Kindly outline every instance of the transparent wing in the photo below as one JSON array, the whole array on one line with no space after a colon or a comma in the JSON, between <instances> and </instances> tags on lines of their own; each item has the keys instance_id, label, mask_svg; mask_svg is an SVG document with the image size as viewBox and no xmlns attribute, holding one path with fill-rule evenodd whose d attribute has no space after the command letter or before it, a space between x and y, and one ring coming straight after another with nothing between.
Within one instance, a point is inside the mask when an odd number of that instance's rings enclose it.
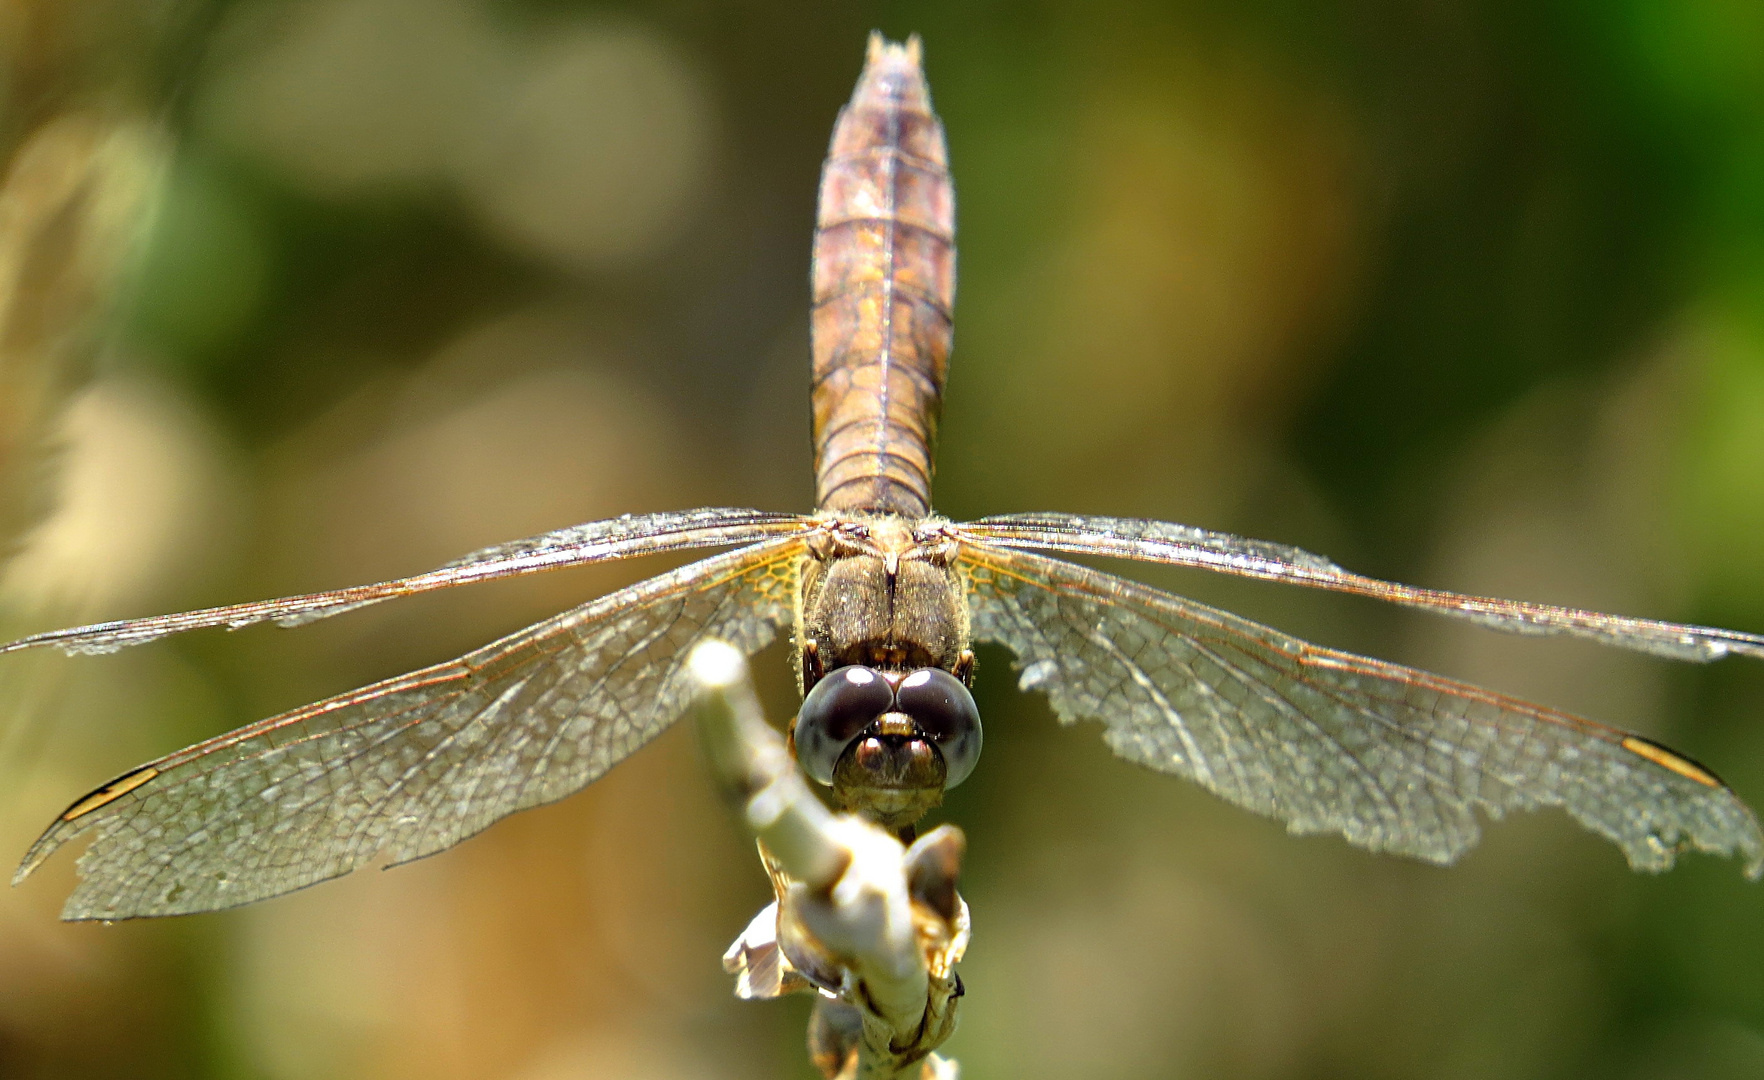
<instances>
[{"instance_id":1,"label":"transparent wing","mask_svg":"<svg viewBox=\"0 0 1764 1080\"><path fill-rule=\"evenodd\" d=\"M236 629L267 620L283 626L296 626L393 598L492 579L690 548L749 544L775 537L799 534L813 527L814 521L800 516L743 509L700 509L647 515L630 515L584 524L481 550L424 574L350 588L137 619L101 623L37 634L0 646L0 654L47 645L57 646L69 653L107 653L188 630L221 626Z\"/></svg>"},{"instance_id":2,"label":"transparent wing","mask_svg":"<svg viewBox=\"0 0 1764 1080\"><path fill-rule=\"evenodd\" d=\"M1480 833L1478 810L1492 818L1517 810L1556 805L1620 846L1634 869L1663 871L1684 848L1741 856L1750 877L1764 873L1764 838L1751 811L1709 771L1651 742L1562 713L1409 668L1313 646L1269 628L1111 575L1034 554L963 544L962 557L976 640L1000 643L1016 653L1023 688L1043 690L1062 721L1101 720L1109 746L1124 759L1193 780L1235 804L1284 821L1294 833L1335 832L1361 847L1449 864L1476 842Z\"/></svg>"},{"instance_id":3,"label":"transparent wing","mask_svg":"<svg viewBox=\"0 0 1764 1080\"><path fill-rule=\"evenodd\" d=\"M291 711L174 753L114 780L71 806L26 853L15 884L69 839L90 831L96 836L78 863L82 879L63 912L65 919L111 919L215 910L283 893L357 869L382 852L394 864L444 850L512 812L560 799L586 785L663 730L691 701L683 666L692 642L711 634L750 653L764 647L793 616L793 578L801 543L782 539L715 556L622 590L447 662Z\"/></svg>"},{"instance_id":4,"label":"transparent wing","mask_svg":"<svg viewBox=\"0 0 1764 1080\"><path fill-rule=\"evenodd\" d=\"M1000 547L1040 549L1181 565L1371 597L1469 621L1496 630L1529 635L1564 635L1591 639L1609 645L1679 660L1708 662L1731 653L1764 658L1764 635L1419 588L1351 573L1323 557L1297 548L1177 524L1139 519L1041 513L991 517L949 528L955 536Z\"/></svg>"}]
</instances>

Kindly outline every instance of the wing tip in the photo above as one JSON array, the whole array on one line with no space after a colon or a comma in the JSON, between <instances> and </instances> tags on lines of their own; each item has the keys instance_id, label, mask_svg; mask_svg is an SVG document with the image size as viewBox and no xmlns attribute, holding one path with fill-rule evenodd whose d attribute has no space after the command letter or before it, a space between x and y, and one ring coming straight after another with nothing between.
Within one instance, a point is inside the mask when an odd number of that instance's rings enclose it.
<instances>
[{"instance_id":1,"label":"wing tip","mask_svg":"<svg viewBox=\"0 0 1764 1080\"><path fill-rule=\"evenodd\" d=\"M55 646L68 656L117 652L125 643L111 643L108 638L124 624L118 622L107 622L32 634L0 645L0 656L46 646Z\"/></svg>"},{"instance_id":2,"label":"wing tip","mask_svg":"<svg viewBox=\"0 0 1764 1080\"><path fill-rule=\"evenodd\" d=\"M11 885L16 888L34 873L69 837L61 835L65 821L58 819L28 849L11 877Z\"/></svg>"},{"instance_id":3,"label":"wing tip","mask_svg":"<svg viewBox=\"0 0 1764 1080\"><path fill-rule=\"evenodd\" d=\"M1750 827L1741 836L1730 852L1723 852L1743 858L1742 871L1748 881L1757 882L1764 880L1764 836L1755 817L1746 805L1733 795L1734 800L1746 814L1747 823Z\"/></svg>"},{"instance_id":4,"label":"wing tip","mask_svg":"<svg viewBox=\"0 0 1764 1080\"><path fill-rule=\"evenodd\" d=\"M1727 803L1721 809L1733 813L1721 813L1710 819L1682 823L1666 828L1653 827L1639 837L1614 835L1581 819L1583 823L1606 835L1619 845L1631 870L1643 873L1662 874L1675 869L1681 856L1693 852L1740 861L1740 869L1747 880L1754 882L1764 879L1764 833L1749 808L1724 786L1714 795Z\"/></svg>"}]
</instances>

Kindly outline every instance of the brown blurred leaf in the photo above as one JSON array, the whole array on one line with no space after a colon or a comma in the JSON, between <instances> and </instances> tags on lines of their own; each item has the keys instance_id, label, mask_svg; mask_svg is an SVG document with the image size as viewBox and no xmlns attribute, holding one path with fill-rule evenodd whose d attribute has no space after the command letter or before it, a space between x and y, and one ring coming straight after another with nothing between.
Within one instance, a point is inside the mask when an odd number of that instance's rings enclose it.
<instances>
[{"instance_id":1,"label":"brown blurred leaf","mask_svg":"<svg viewBox=\"0 0 1764 1080\"><path fill-rule=\"evenodd\" d=\"M51 505L56 424L74 391L87 380L125 271L146 217L164 155L155 134L145 124L68 111L39 126L20 146L0 187L0 553L10 554Z\"/></svg>"}]
</instances>

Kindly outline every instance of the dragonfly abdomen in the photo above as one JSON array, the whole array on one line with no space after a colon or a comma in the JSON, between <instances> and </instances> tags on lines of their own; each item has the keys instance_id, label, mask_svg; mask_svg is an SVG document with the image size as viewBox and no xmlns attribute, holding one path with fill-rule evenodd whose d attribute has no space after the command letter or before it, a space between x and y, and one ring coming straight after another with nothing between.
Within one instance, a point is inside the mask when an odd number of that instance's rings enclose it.
<instances>
[{"instance_id":1,"label":"dragonfly abdomen","mask_svg":"<svg viewBox=\"0 0 1764 1080\"><path fill-rule=\"evenodd\" d=\"M837 122L821 183L812 275L814 380L813 403L818 506L824 510L893 512L916 518L929 513L933 447L951 342L954 289L954 200L942 127L932 110L917 38L896 46L873 34L863 77Z\"/></svg>"}]
</instances>

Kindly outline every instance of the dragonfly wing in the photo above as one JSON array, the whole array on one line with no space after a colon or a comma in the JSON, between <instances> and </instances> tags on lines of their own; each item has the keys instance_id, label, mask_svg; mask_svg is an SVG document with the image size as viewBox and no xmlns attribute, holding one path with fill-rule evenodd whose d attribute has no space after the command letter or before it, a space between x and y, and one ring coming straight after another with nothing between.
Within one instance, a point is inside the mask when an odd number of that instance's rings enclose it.
<instances>
[{"instance_id":1,"label":"dragonfly wing","mask_svg":"<svg viewBox=\"0 0 1764 1080\"><path fill-rule=\"evenodd\" d=\"M1232 803L1281 820L1295 833L1333 832L1364 848L1449 864L1476 843L1480 817L1556 804L1621 847L1634 869L1663 871L1683 848L1740 856L1754 879L1764 870L1764 838L1751 811L1711 773L1653 743L1570 715L1419 671L1312 645L1239 617L1094 570L1031 554L965 543L962 555L975 639L1003 644L1016 654L1024 688L1044 691L1062 721L1099 720L1111 749L1127 760L1194 780Z\"/></svg>"},{"instance_id":2,"label":"dragonfly wing","mask_svg":"<svg viewBox=\"0 0 1764 1080\"><path fill-rule=\"evenodd\" d=\"M710 558L619 591L492 643L458 659L319 702L201 743L132 771L77 802L30 848L15 880L22 879L62 844L88 831L96 835L78 864L82 879L63 912L67 919L113 919L215 910L273 896L350 872L383 853L392 864L439 852L518 810L554 801L582 788L664 729L688 706L693 692L683 668L693 642L714 635L752 654L793 618L793 579L801 544L779 539Z\"/></svg>"},{"instance_id":3,"label":"dragonfly wing","mask_svg":"<svg viewBox=\"0 0 1764 1080\"><path fill-rule=\"evenodd\" d=\"M435 570L406 578L330 591L145 618L102 623L33 635L0 647L0 654L52 644L69 653L106 653L188 630L224 626L232 630L268 620L284 626L296 626L393 598L475 582L682 549L749 544L776 537L802 533L815 524L802 516L741 509L703 509L644 515L629 515L580 525L478 551Z\"/></svg>"},{"instance_id":4,"label":"dragonfly wing","mask_svg":"<svg viewBox=\"0 0 1764 1080\"><path fill-rule=\"evenodd\" d=\"M950 528L956 536L998 547L1038 549L1180 565L1370 597L1469 621L1492 629L1519 634L1575 636L1639 652L1685 661L1706 662L1731 654L1764 658L1764 635L1420 588L1355 574L1318 555L1297 548L1173 523L1136 519L1041 513L992 517Z\"/></svg>"}]
</instances>

